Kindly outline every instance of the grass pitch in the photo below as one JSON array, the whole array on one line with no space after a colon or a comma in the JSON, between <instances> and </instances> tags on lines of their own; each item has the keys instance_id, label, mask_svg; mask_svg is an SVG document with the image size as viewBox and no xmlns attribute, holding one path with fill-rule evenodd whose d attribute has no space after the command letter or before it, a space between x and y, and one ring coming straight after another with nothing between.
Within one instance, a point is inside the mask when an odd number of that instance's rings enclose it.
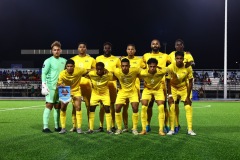
<instances>
[{"instance_id":1,"label":"grass pitch","mask_svg":"<svg viewBox=\"0 0 240 160\"><path fill-rule=\"evenodd\" d=\"M130 133L124 133L120 135L108 135L107 133L81 134L67 132L66 134L62 135L56 132L49 134L42 133L42 116L45 105L43 101L0 101L0 160L29 160L37 160L46 159L50 160L63 159L69 160L82 159L169 159L231 159L240 159L240 122L239 118L240 110L240 102L209 102L193 101L193 128L198 136L190 136L186 135L186 124L185 111L182 103L180 106L180 119L181 129L179 133L173 136L159 136L158 133L157 107L154 105L153 116L151 124L152 131L144 136L135 136ZM68 131L72 127L71 122L71 105L69 105L67 112L67 127ZM87 122L86 109L83 104L82 108L83 112L83 130L87 131ZM99 109L97 107L95 121L95 128L99 128L99 121L98 117ZM51 114L49 125L50 130L54 130L53 114ZM129 128L131 128L131 108L129 108ZM138 130L141 131L140 114L139 115L139 121Z\"/></svg>"}]
</instances>

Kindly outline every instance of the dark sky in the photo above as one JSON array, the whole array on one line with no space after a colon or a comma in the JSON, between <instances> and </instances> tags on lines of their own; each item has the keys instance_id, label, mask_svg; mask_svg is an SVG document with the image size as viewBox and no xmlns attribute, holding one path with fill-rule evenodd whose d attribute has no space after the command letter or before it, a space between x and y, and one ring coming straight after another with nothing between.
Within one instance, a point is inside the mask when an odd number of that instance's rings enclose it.
<instances>
[{"instance_id":1,"label":"dark sky","mask_svg":"<svg viewBox=\"0 0 240 160\"><path fill-rule=\"evenodd\" d=\"M174 48L174 43L176 39L180 38L184 40L185 44L185 50L191 51L196 63L196 68L199 69L223 68L224 62L224 0L150 0L134 1L136 0L120 1L109 0L103 1L79 0L74 1L68 0L64 1L54 0L0 0L0 45L1 61L18 60L24 60L26 61L34 59L34 67L41 67L43 60L51 55L21 55L21 49L49 49L52 42L58 39L62 44L62 49L76 49L78 42L83 41L87 43L89 49L100 49L102 52L102 44L106 41L110 41L113 45L113 53L116 55L126 55L125 49L127 44L134 43L137 48L137 55L142 55L146 52L150 51L150 41L155 38L167 43L167 53L170 53ZM240 56L238 52L240 32L240 0L228 0L228 68L237 68L236 62L240 62ZM62 57L71 58L65 55Z\"/></svg>"}]
</instances>

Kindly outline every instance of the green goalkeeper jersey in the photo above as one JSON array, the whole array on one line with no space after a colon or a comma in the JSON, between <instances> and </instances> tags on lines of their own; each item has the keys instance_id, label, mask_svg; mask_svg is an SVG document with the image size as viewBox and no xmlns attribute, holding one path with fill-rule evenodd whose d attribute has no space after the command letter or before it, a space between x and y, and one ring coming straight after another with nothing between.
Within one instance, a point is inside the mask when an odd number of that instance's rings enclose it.
<instances>
[{"instance_id":1,"label":"green goalkeeper jersey","mask_svg":"<svg viewBox=\"0 0 240 160\"><path fill-rule=\"evenodd\" d=\"M45 60L42 69L42 82L45 82L47 85L49 89L56 89L57 84L59 75L62 70L64 70L66 62L66 59L61 57L57 58L56 58L53 56Z\"/></svg>"}]
</instances>

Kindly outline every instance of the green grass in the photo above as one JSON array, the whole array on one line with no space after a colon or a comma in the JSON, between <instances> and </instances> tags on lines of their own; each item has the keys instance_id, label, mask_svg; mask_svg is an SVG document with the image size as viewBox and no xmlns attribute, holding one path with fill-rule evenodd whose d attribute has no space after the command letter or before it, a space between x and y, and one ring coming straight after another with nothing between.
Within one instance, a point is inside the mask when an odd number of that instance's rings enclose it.
<instances>
[{"instance_id":1,"label":"green grass","mask_svg":"<svg viewBox=\"0 0 240 160\"><path fill-rule=\"evenodd\" d=\"M120 135L109 135L105 133L95 133L90 135L73 133L68 132L63 135L57 133L47 134L42 133L42 115L44 108L44 101L0 101L0 160L21 159L25 160L44 159L52 160L59 159L150 159L226 159L240 159L239 145L240 139L240 123L239 119L240 107L239 102L193 102L193 128L198 136L190 136L186 135L186 124L185 113L183 105L180 106L180 123L182 127L179 134L172 136L159 136L158 133L157 107L155 106L153 111L154 113L151 125L153 130L145 136L135 136L129 133L125 133ZM67 129L71 129L71 106L69 104L67 114ZM83 105L83 130L87 130L86 110ZM53 114L51 114L49 125L50 129L54 130ZM95 122L95 128L99 128L98 117L99 110L97 108ZM131 124L131 110L129 107L129 124ZM140 115L138 129L141 130Z\"/></svg>"}]
</instances>

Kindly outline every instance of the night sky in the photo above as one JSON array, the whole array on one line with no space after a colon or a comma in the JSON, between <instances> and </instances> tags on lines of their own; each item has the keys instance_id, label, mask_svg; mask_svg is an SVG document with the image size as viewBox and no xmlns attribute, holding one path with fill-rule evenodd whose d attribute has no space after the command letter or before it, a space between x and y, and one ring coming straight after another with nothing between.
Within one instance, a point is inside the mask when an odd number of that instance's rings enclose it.
<instances>
[{"instance_id":1,"label":"night sky","mask_svg":"<svg viewBox=\"0 0 240 160\"><path fill-rule=\"evenodd\" d=\"M0 42L1 63L4 61L15 61L20 60L29 61L34 58L34 67L41 67L44 60L51 55L21 55L21 49L49 49L52 42L58 39L62 44L62 49L77 49L77 43L83 41L87 43L89 49L100 49L100 54L102 54L102 44L107 41L113 43L113 55L126 55L126 45L132 43L136 45L137 51L137 55L141 55L151 50L150 45L152 39L159 39L162 45L161 51L164 51L163 43L167 43L167 53L170 53L174 48L174 43L176 39L180 38L184 40L185 44L185 50L189 50L192 54L196 63L196 69L223 69L224 63L224 0L148 0L108 1L110 0L102 1L80 0L73 1L69 0L64 1L50 0L1 0L0 3ZM228 69L235 69L239 67L235 62L240 62L240 55L238 52L240 45L240 0L228 0ZM69 58L74 55L62 55L63 57Z\"/></svg>"}]
</instances>

